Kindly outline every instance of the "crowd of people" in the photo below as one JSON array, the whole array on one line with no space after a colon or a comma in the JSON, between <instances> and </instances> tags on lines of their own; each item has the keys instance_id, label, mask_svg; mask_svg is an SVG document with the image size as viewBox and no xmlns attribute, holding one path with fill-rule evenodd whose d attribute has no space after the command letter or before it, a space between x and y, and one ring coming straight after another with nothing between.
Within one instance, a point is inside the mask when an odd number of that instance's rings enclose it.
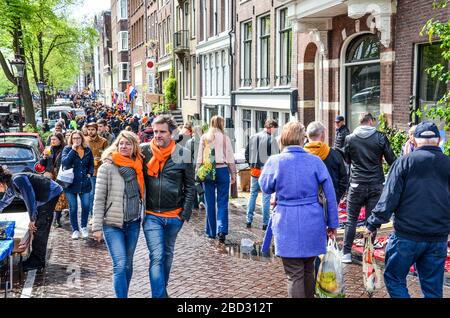
<instances>
[{"instance_id":1,"label":"crowd of people","mask_svg":"<svg viewBox=\"0 0 450 318\"><path fill-rule=\"evenodd\" d=\"M193 209L205 210L205 235L224 244L229 231L228 217L230 185L236 182L237 173L232 143L224 128L224 117L212 116L207 132L190 121L179 127L171 116L147 114L141 117L96 104L86 115L69 122L59 121L47 141L48 145L39 163L45 167L44 175L28 174L11 175L6 169L0 168L0 181L8 190L0 203L0 211L16 196L23 198L30 214L30 230L34 232L33 252L24 265L24 270L39 269L45 266L45 251L51 224L61 228L61 212L68 209L73 239L88 239L91 228L92 238L105 241L112 260L114 289L117 297L127 297L133 270L133 257L141 228L145 237L150 256L149 277L153 297L168 297L167 289L177 235L185 222L189 220ZM425 121L410 131L410 137L401 157L397 159L386 136L376 130L376 119L369 113L361 115L360 124L351 134L342 116L336 116L336 140L333 148L325 142L326 130L322 122L312 122L306 127L296 120L283 125L278 137L278 121L268 118L262 131L250 137L245 153L246 160L251 167L251 189L244 226L252 228L257 194L262 191L262 206L264 245L270 244L273 234L276 254L281 258L288 282L288 297L314 297L315 279L315 259L326 251L327 239L335 237L338 226L338 203L347 194L348 218L345 227L342 263L352 263L351 252L358 216L362 206L366 208L366 234L374 241L377 228L395 215L394 232L387 246L385 280L389 294L393 297L408 297L405 278L410 265L416 264L425 297L442 297L443 280L447 241L450 230L450 160L439 148L439 132L434 124ZM59 172L73 169L73 182L63 188L57 181ZM393 166L386 182L382 167L384 161ZM81 224L78 223L78 199L81 203ZM320 192L326 199L324 204L320 199ZM271 213L271 197L274 207Z\"/></svg>"}]
</instances>

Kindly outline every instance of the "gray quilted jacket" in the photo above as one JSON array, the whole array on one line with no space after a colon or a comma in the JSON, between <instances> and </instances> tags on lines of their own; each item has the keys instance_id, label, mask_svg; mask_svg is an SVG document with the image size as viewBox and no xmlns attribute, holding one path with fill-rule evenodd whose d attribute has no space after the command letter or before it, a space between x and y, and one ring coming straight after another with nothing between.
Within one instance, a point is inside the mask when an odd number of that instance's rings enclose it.
<instances>
[{"instance_id":1,"label":"gray quilted jacket","mask_svg":"<svg viewBox=\"0 0 450 318\"><path fill-rule=\"evenodd\" d=\"M99 168L97 176L93 210L93 224L92 228L93 232L102 230L103 223L104 224L115 227L122 228L124 215L124 204L125 182L119 172L119 168L114 164L106 161Z\"/></svg>"}]
</instances>

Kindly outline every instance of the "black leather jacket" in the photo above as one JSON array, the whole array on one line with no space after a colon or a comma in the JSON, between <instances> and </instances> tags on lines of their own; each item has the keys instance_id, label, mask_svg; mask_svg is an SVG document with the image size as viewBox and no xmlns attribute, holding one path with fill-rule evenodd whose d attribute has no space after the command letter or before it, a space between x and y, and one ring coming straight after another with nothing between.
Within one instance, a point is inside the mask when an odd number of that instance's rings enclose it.
<instances>
[{"instance_id":1,"label":"black leather jacket","mask_svg":"<svg viewBox=\"0 0 450 318\"><path fill-rule=\"evenodd\" d=\"M366 126L358 126L352 134L348 135L345 140L344 151L344 157L347 163L351 164L350 183L367 184L382 184L385 180L382 165L383 156L388 164L392 165L396 158L392 150L389 142L386 136L380 132L376 131L374 127Z\"/></svg>"},{"instance_id":2,"label":"black leather jacket","mask_svg":"<svg viewBox=\"0 0 450 318\"><path fill-rule=\"evenodd\" d=\"M152 177L148 175L146 166L152 156L150 145L148 143L140 145L144 156L144 175L146 190L146 209L155 212L163 212L173 210L179 208L183 209L179 216L188 221L191 215L195 192L194 171L190 157L191 155L188 149L182 147L177 143L175 151L165 164L163 170L159 173L158 177Z\"/></svg>"}]
</instances>

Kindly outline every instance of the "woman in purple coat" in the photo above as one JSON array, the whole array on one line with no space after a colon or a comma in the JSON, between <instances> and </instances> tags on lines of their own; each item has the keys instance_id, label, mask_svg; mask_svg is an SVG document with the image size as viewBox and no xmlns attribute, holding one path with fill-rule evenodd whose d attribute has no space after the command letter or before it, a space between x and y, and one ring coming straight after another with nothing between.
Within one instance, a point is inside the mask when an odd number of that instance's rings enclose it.
<instances>
[{"instance_id":1,"label":"woman in purple coat","mask_svg":"<svg viewBox=\"0 0 450 318\"><path fill-rule=\"evenodd\" d=\"M265 239L266 247L271 238L271 233L273 233L275 245L275 254L281 257L288 281L288 296L292 298L313 298L315 286L314 263L315 257L326 252L327 236L335 236L338 225L338 214L335 193L332 181L326 167L320 158L303 150L305 127L300 122L290 122L283 127L281 138L282 153L270 157L263 169L259 181L262 191L267 194L276 193L276 207L271 217ZM318 200L318 191L321 184L327 201L328 215L326 218L323 208Z\"/></svg>"}]
</instances>

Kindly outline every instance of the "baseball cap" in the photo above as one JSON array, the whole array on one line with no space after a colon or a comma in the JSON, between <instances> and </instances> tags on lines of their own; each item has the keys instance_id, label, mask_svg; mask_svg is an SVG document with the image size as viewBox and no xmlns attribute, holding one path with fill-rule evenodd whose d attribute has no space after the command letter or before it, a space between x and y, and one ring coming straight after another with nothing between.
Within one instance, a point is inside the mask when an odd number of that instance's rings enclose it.
<instances>
[{"instance_id":1,"label":"baseball cap","mask_svg":"<svg viewBox=\"0 0 450 318\"><path fill-rule=\"evenodd\" d=\"M340 115L338 115L337 117L336 115L335 122L345 121L343 120L345 120L344 116Z\"/></svg>"},{"instance_id":2,"label":"baseball cap","mask_svg":"<svg viewBox=\"0 0 450 318\"><path fill-rule=\"evenodd\" d=\"M440 137L439 129L437 127L434 123L429 121L425 121L418 124L415 130L414 135L415 138L436 138Z\"/></svg>"},{"instance_id":3,"label":"baseball cap","mask_svg":"<svg viewBox=\"0 0 450 318\"><path fill-rule=\"evenodd\" d=\"M86 124L87 129L89 127L95 127L93 128L98 129L98 126L96 122L90 122Z\"/></svg>"}]
</instances>

